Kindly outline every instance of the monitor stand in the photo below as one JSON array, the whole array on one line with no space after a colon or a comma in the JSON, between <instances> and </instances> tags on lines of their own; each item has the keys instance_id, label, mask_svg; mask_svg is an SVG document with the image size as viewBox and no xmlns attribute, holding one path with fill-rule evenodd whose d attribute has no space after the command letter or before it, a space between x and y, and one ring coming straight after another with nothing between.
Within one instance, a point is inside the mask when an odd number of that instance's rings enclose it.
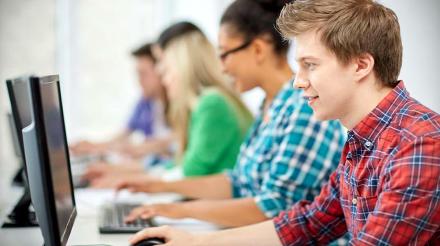
<instances>
[{"instance_id":1,"label":"monitor stand","mask_svg":"<svg viewBox=\"0 0 440 246\"><path fill-rule=\"evenodd\" d=\"M29 188L27 182L25 175L23 170L22 173L22 180L24 185L23 190L24 190L23 194L14 207L14 208L4 221L2 228L12 228L33 227L37 227L38 224L35 213L36 212L30 211L31 199Z\"/></svg>"},{"instance_id":2,"label":"monitor stand","mask_svg":"<svg viewBox=\"0 0 440 246\"><path fill-rule=\"evenodd\" d=\"M19 169L12 180L12 185L22 187L24 187L24 181L25 183L23 176L23 175L24 170L23 165L20 165L23 167L20 167Z\"/></svg>"}]
</instances>

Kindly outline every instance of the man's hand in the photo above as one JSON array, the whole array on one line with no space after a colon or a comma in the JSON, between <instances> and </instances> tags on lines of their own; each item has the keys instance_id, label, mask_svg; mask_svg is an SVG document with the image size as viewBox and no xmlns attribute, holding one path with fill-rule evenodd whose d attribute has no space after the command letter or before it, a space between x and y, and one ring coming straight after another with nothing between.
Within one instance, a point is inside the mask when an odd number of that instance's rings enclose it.
<instances>
[{"instance_id":1,"label":"man's hand","mask_svg":"<svg viewBox=\"0 0 440 246\"><path fill-rule=\"evenodd\" d=\"M162 216L175 219L180 219L188 216L185 214L184 205L183 203L170 203L168 204L160 204L144 205L133 209L130 214L126 216L125 220L126 224L136 220L137 218L146 219L156 216Z\"/></svg>"},{"instance_id":2,"label":"man's hand","mask_svg":"<svg viewBox=\"0 0 440 246\"><path fill-rule=\"evenodd\" d=\"M144 174L143 175L139 175L131 178L122 180L118 182L115 186L116 190L118 191L123 189L127 189L131 192L142 192L151 193L168 192L166 189L166 182L150 176L151 175Z\"/></svg>"},{"instance_id":3,"label":"man's hand","mask_svg":"<svg viewBox=\"0 0 440 246\"><path fill-rule=\"evenodd\" d=\"M136 144L131 144L127 143L127 144L117 146L114 150L127 157L136 159L137 158L141 158L148 154L154 153L155 152L151 150L154 149L149 145L145 143L134 145Z\"/></svg>"},{"instance_id":4,"label":"man's hand","mask_svg":"<svg viewBox=\"0 0 440 246\"><path fill-rule=\"evenodd\" d=\"M92 180L106 175L110 173L115 171L115 167L103 161L98 161L100 162L96 162L89 165L82 178L85 180Z\"/></svg>"},{"instance_id":5,"label":"man's hand","mask_svg":"<svg viewBox=\"0 0 440 246\"><path fill-rule=\"evenodd\" d=\"M81 141L77 143L70 145L69 150L75 155L94 154L101 154L105 152L107 148L108 147L104 144L93 143L89 141Z\"/></svg>"},{"instance_id":6,"label":"man's hand","mask_svg":"<svg viewBox=\"0 0 440 246\"><path fill-rule=\"evenodd\" d=\"M85 180L92 181L92 180L108 176L114 176L114 177L125 174L138 174L143 172L143 168L142 168L141 164L136 161L127 161L117 164L113 165L103 161L101 161L92 164L88 167L84 174L82 178Z\"/></svg>"},{"instance_id":7,"label":"man's hand","mask_svg":"<svg viewBox=\"0 0 440 246\"><path fill-rule=\"evenodd\" d=\"M121 173L119 174L115 173L111 173L106 175L95 178L91 180L90 181L90 187L92 188L105 189L116 189L119 184L128 180L137 179L142 179L149 175L145 174L127 173Z\"/></svg>"},{"instance_id":8,"label":"man's hand","mask_svg":"<svg viewBox=\"0 0 440 246\"><path fill-rule=\"evenodd\" d=\"M183 245L188 246L193 246L202 245L198 242L200 241L200 236L196 236L185 231L176 229L169 226L162 226L160 227L156 227L145 229L137 233L129 240L130 244L134 244L144 239L151 238L161 238L165 240L164 246L179 246Z\"/></svg>"}]
</instances>

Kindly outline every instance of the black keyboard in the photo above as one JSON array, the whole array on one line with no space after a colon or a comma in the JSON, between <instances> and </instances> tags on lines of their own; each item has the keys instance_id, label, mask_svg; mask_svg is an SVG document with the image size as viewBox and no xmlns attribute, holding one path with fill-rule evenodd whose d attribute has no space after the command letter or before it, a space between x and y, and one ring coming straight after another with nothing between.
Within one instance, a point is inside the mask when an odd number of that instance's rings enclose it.
<instances>
[{"instance_id":1,"label":"black keyboard","mask_svg":"<svg viewBox=\"0 0 440 246\"><path fill-rule=\"evenodd\" d=\"M151 227L156 226L152 219L138 219L130 223L125 223L124 219L130 212L134 208L139 206L139 204L134 204L116 203L114 204L103 206L100 216L99 232L103 234L118 233L134 233L139 231L147 227Z\"/></svg>"}]
</instances>

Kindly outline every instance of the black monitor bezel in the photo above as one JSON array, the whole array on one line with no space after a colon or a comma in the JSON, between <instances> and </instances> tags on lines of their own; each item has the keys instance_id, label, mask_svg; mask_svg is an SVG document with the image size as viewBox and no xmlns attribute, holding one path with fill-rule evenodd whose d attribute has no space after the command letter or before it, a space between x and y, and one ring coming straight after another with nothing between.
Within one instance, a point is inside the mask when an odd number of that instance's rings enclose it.
<instances>
[{"instance_id":1,"label":"black monitor bezel","mask_svg":"<svg viewBox=\"0 0 440 246\"><path fill-rule=\"evenodd\" d=\"M56 236L55 244L59 242L63 245L66 245L69 237L77 214L70 164L70 159L67 142L63 108L59 79L58 75L47 76L38 78L34 77L30 79L30 88L32 101L33 115L33 121L37 134L37 138L40 156L41 170L42 179L45 191L45 201L48 207L46 212L49 217L48 219L50 230ZM41 86L55 82L57 88L64 139L66 159L68 165L67 169L69 174L69 181L72 194L72 201L73 209L65 228L61 235L59 231L58 220L56 212L54 189L53 180L52 180L49 154L47 146L46 131L44 121L44 111L42 101Z\"/></svg>"},{"instance_id":2,"label":"black monitor bezel","mask_svg":"<svg viewBox=\"0 0 440 246\"><path fill-rule=\"evenodd\" d=\"M15 124L14 123L15 130L17 134L17 138L19 143L19 146L21 153L22 162L24 163L25 158L24 153L25 153L24 149L23 138L18 136L21 136L21 132L23 124L19 118L20 117L15 114L19 113L18 105L16 100L14 86L15 83L25 83L31 79L20 78L16 78L14 79L10 79L6 80L6 84L12 112L13 112L12 117Z\"/></svg>"}]
</instances>

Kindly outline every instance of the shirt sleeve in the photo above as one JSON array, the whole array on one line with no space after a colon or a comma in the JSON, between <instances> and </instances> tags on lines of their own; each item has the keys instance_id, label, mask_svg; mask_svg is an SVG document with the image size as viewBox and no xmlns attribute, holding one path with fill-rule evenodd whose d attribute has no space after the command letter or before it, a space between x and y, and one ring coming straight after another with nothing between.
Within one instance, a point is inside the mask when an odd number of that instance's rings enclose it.
<instances>
[{"instance_id":1,"label":"shirt sleeve","mask_svg":"<svg viewBox=\"0 0 440 246\"><path fill-rule=\"evenodd\" d=\"M141 105L141 101L137 101L139 102L136 104L134 109L130 117L126 127L129 131L133 131L136 130L137 124L138 119L140 115Z\"/></svg>"},{"instance_id":2,"label":"shirt sleeve","mask_svg":"<svg viewBox=\"0 0 440 246\"><path fill-rule=\"evenodd\" d=\"M228 152L227 150L231 147L232 143L236 142L240 135L238 127L238 122L235 115L228 105L226 99L218 95L212 95L203 99L200 103L200 107L195 111L191 117L191 125L190 129L187 149L185 151L183 161L183 171L185 176L198 176L212 174L223 170L218 166L231 167L236 163L219 163Z\"/></svg>"},{"instance_id":3,"label":"shirt sleeve","mask_svg":"<svg viewBox=\"0 0 440 246\"><path fill-rule=\"evenodd\" d=\"M237 170L238 169L234 168L231 170L226 170L225 173L226 177L229 179L231 186L232 197L235 198L240 198L240 192L238 180L239 180L239 175L237 174Z\"/></svg>"},{"instance_id":4,"label":"shirt sleeve","mask_svg":"<svg viewBox=\"0 0 440 246\"><path fill-rule=\"evenodd\" d=\"M255 196L255 202L267 217L271 218L277 215L295 202L305 199L311 200L318 194L322 184L327 181L330 174L336 168L340 158L341 150L345 138L338 122L324 122L315 120L312 116L312 109L304 102L295 106L292 112L284 112L291 115L276 128L284 129L280 135L281 139L272 149L276 150L274 157L271 161L270 170L268 174L264 176L261 190Z\"/></svg>"},{"instance_id":5,"label":"shirt sleeve","mask_svg":"<svg viewBox=\"0 0 440 246\"><path fill-rule=\"evenodd\" d=\"M356 237L350 241L351 244L360 245L425 245L439 229L440 213L440 141L432 138L419 138L402 147L393 159L383 170L383 174L384 184L376 202L372 201L371 206L375 206L373 212L369 214L366 223ZM371 205L367 201L366 206Z\"/></svg>"},{"instance_id":6,"label":"shirt sleeve","mask_svg":"<svg viewBox=\"0 0 440 246\"><path fill-rule=\"evenodd\" d=\"M339 169L330 175L330 180L322 189L320 194L313 202L307 201L301 201L295 204L290 210L281 212L274 220L275 227L279 237L283 245L316 245L327 244L333 240L342 236L347 230L343 212L339 199Z\"/></svg>"},{"instance_id":7,"label":"shirt sleeve","mask_svg":"<svg viewBox=\"0 0 440 246\"><path fill-rule=\"evenodd\" d=\"M439 142L429 138L421 138L409 144L404 145L383 170L383 181L382 190L378 197L370 197L357 201L366 212L367 219L357 235L351 239L350 245L425 245L438 230L438 221L440 221L440 202L439 198L440 184L440 159L438 155L440 148ZM282 212L274 221L277 232L284 245L305 245L311 242L318 244L326 243L345 233L346 225L339 199L339 170L331 175L330 181L323 189L321 193L313 203L307 202L301 202L292 207L289 211Z\"/></svg>"}]
</instances>

